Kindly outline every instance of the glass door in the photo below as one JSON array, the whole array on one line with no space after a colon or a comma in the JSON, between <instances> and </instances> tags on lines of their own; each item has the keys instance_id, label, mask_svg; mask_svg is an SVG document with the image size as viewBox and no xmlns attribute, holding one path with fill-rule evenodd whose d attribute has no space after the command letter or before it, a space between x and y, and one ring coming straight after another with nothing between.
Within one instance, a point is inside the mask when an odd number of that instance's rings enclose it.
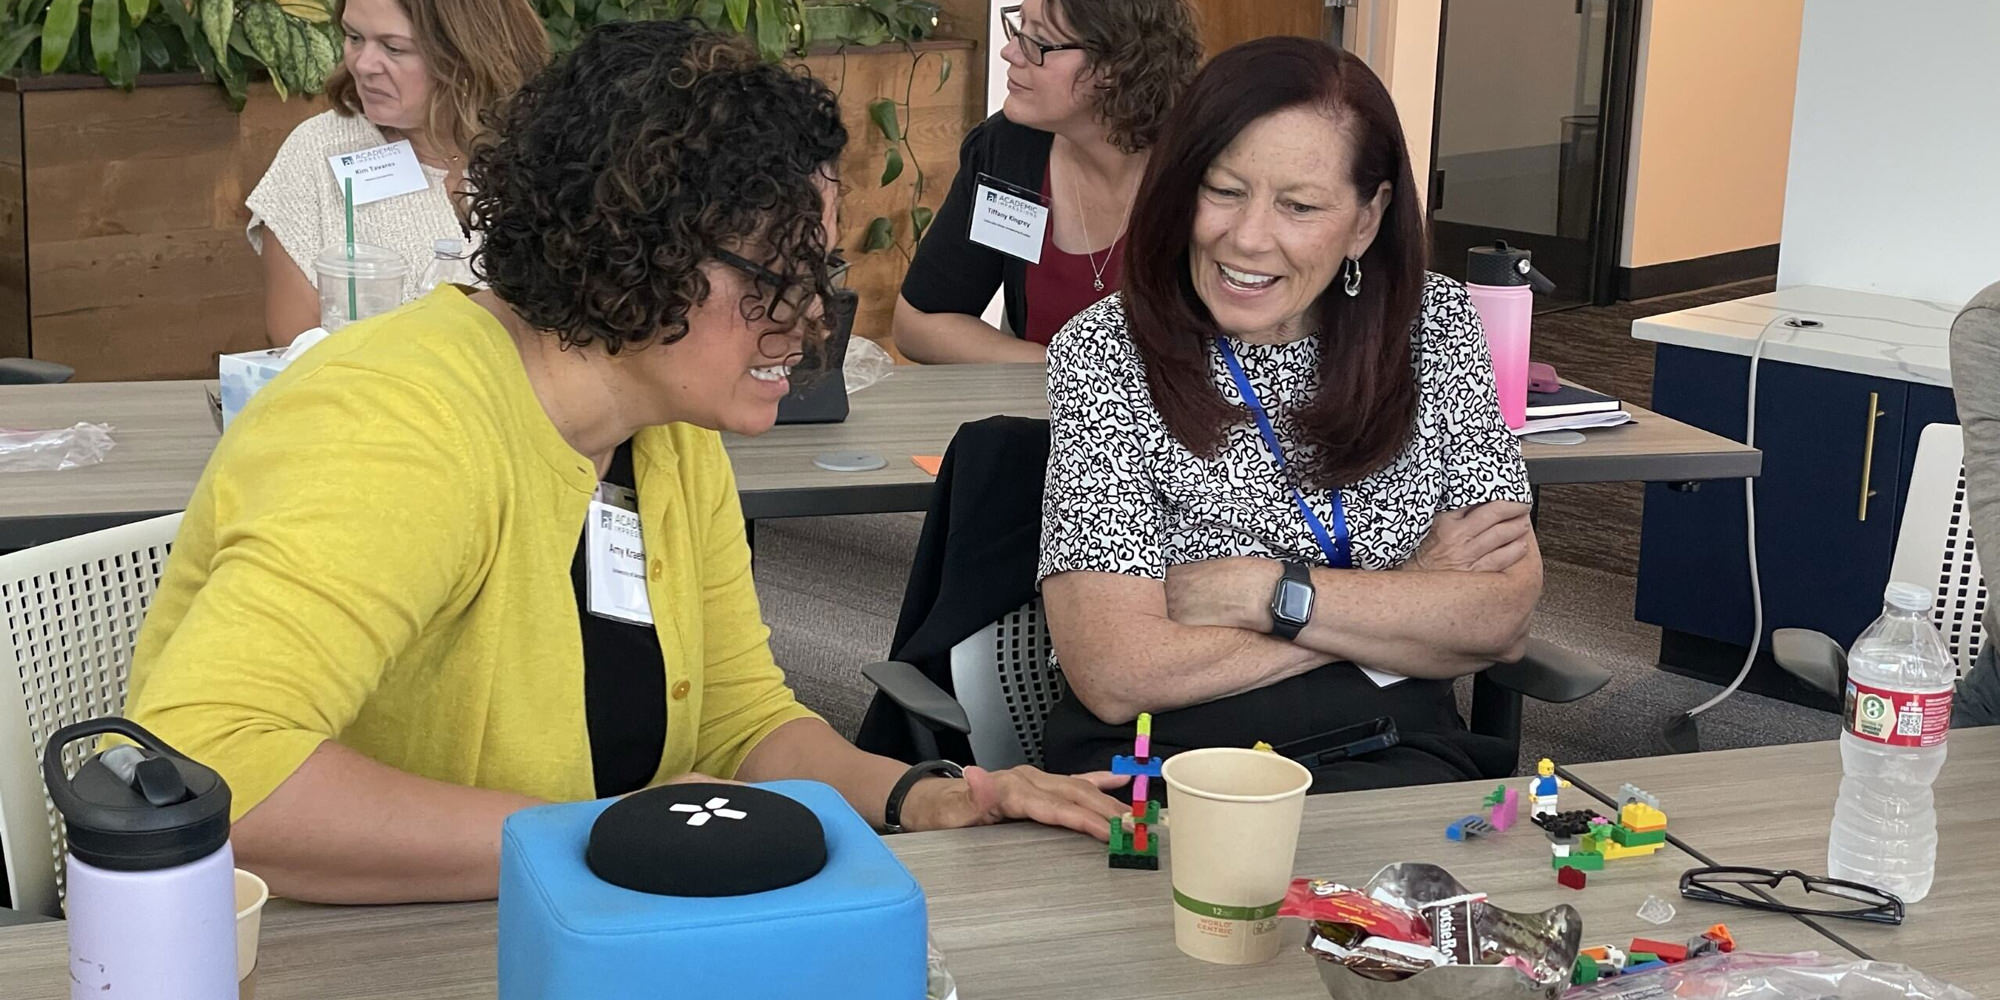
<instances>
[{"instance_id":1,"label":"glass door","mask_svg":"<svg viewBox=\"0 0 2000 1000\"><path fill-rule=\"evenodd\" d=\"M1433 270L1462 279L1468 248L1501 240L1533 251L1538 268L1558 285L1555 294L1537 297L1540 310L1610 300L1621 221L1637 0L1446 0L1442 25L1428 206Z\"/></svg>"}]
</instances>

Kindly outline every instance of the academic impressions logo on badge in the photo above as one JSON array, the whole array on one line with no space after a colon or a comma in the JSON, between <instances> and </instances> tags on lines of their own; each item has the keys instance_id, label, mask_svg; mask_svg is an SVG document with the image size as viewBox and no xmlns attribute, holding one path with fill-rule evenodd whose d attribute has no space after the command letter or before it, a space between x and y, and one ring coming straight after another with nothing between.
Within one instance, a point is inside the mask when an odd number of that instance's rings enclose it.
<instances>
[{"instance_id":1,"label":"academic impressions logo on badge","mask_svg":"<svg viewBox=\"0 0 2000 1000\"><path fill-rule=\"evenodd\" d=\"M991 202L997 201L997 192L990 189L986 191L986 201Z\"/></svg>"},{"instance_id":2,"label":"academic impressions logo on badge","mask_svg":"<svg viewBox=\"0 0 2000 1000\"><path fill-rule=\"evenodd\" d=\"M741 820L747 818L747 813L739 810L724 808L730 800L723 797L715 797L700 806L687 803L677 803L669 806L670 812L680 812L691 813L687 821L688 826L704 826L713 816L734 820Z\"/></svg>"},{"instance_id":3,"label":"academic impressions logo on badge","mask_svg":"<svg viewBox=\"0 0 2000 1000\"><path fill-rule=\"evenodd\" d=\"M353 163L353 157L350 155L343 155L341 158L341 162L343 166L351 166Z\"/></svg>"}]
</instances>

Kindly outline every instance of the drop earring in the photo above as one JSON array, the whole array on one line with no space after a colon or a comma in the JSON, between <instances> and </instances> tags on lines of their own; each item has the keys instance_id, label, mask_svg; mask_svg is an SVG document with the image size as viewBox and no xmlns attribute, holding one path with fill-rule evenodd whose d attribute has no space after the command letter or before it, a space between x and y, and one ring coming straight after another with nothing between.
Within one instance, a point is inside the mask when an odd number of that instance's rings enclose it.
<instances>
[{"instance_id":1,"label":"drop earring","mask_svg":"<svg viewBox=\"0 0 2000 1000\"><path fill-rule=\"evenodd\" d=\"M1350 298L1358 296L1360 289L1362 277L1361 267L1358 259L1350 257L1345 260L1343 271L1345 276L1344 293Z\"/></svg>"}]
</instances>

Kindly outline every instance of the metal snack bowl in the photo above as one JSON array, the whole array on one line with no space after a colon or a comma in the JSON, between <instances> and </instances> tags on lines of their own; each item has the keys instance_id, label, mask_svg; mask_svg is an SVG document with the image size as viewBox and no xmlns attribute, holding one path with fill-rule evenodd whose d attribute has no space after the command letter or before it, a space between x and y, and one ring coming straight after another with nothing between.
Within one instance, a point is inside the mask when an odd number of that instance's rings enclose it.
<instances>
[{"instance_id":1,"label":"metal snack bowl","mask_svg":"<svg viewBox=\"0 0 2000 1000\"><path fill-rule=\"evenodd\" d=\"M1582 919L1574 907L1565 904L1537 913L1511 912L1488 901L1474 905L1474 921L1483 960L1497 961L1503 954L1517 954L1551 975L1549 983L1538 983L1512 967L1491 964L1442 966L1424 971L1399 981L1380 981L1361 976L1340 963L1308 950L1333 1000L1557 1000L1570 984L1570 973L1581 947ZM1385 888L1414 906L1469 894L1473 892L1440 866L1410 862L1384 867L1361 891L1366 894Z\"/></svg>"}]
</instances>

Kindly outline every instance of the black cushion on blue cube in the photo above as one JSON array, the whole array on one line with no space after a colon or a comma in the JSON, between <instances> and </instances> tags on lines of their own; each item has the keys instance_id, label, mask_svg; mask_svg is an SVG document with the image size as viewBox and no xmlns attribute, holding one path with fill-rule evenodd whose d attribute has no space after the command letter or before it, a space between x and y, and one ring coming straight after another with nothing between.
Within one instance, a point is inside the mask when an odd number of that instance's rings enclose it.
<instances>
[{"instance_id":1,"label":"black cushion on blue cube","mask_svg":"<svg viewBox=\"0 0 2000 1000\"><path fill-rule=\"evenodd\" d=\"M827 862L825 835L818 817L804 805L783 795L751 786L714 783L688 783L661 786L636 793L608 807L593 823L584 859L595 876L616 886L657 895L696 897L736 896L770 891L799 883L819 873Z\"/></svg>"}]
</instances>

